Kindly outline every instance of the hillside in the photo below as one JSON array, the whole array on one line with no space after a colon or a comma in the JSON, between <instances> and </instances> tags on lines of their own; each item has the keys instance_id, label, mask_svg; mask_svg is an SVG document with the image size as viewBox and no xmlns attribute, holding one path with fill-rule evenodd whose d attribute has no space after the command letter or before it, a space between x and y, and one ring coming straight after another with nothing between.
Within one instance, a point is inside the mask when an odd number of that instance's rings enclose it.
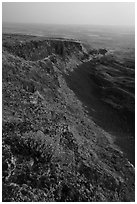
<instances>
[{"instance_id":1,"label":"hillside","mask_svg":"<svg viewBox=\"0 0 137 204\"><path fill-rule=\"evenodd\" d=\"M81 81L74 76L83 64L89 64L88 69L94 67L93 71L91 71L88 80L95 79L95 88L91 94L101 93L101 101L117 110L121 112L128 111L133 119L134 109L134 81L130 81L128 77L126 79L129 84L128 87L118 80L114 68L116 61L113 62L112 67L114 71L111 80L109 74L106 74L108 65L104 64L105 74L99 67L101 63L107 63L105 59L108 53L107 49L87 52L81 42L73 40L48 38L13 34L3 34L2 62L3 114L3 201L10 202L37 202L58 201L77 202L92 201L96 202L107 201L134 201L134 167L128 160L126 156L114 142L113 136L95 122L91 111L90 115L84 106L83 95L81 99L77 91L86 91L74 82ZM127 73L129 71L134 79L134 69L127 69ZM122 76L123 65L119 65L119 71ZM108 95L111 88L112 95ZM128 97L129 102L125 103ZM109 90L107 87L111 83ZM84 79L84 71L82 75ZM104 87L102 90L102 82Z\"/></svg>"}]
</instances>

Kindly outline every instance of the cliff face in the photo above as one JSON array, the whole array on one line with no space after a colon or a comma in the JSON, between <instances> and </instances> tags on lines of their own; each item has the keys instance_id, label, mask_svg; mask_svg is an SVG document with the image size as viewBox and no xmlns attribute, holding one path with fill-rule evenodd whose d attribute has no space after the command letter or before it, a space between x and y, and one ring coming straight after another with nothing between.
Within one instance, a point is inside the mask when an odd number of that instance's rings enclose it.
<instances>
[{"instance_id":1,"label":"cliff face","mask_svg":"<svg viewBox=\"0 0 137 204\"><path fill-rule=\"evenodd\" d=\"M111 136L103 130L97 126L87 114L81 103L75 95L73 91L67 86L64 76L91 57L83 50L81 43L72 41L55 39L42 39L35 37L15 35L4 35L3 38L3 102L3 201L30 201L34 202L39 201L119 201L134 201L134 168L128 161L123 154L113 143Z\"/></svg>"},{"instance_id":2,"label":"cliff face","mask_svg":"<svg viewBox=\"0 0 137 204\"><path fill-rule=\"evenodd\" d=\"M9 38L3 39L3 47L9 52L13 54L26 60L33 61L41 60L53 54L58 55L62 57L64 57L74 54L77 56L79 54L83 55L85 53L82 51L82 47L80 43L76 41L71 41L59 39L35 39L36 38L28 39L26 42L26 39L18 39L13 36L13 39Z\"/></svg>"}]
</instances>

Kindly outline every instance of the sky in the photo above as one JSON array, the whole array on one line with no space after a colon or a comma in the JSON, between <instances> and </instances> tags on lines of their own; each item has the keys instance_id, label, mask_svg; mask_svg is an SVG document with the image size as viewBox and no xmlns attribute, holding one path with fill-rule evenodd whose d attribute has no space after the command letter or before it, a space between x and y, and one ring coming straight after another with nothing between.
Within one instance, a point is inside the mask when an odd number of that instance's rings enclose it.
<instances>
[{"instance_id":1,"label":"sky","mask_svg":"<svg viewBox=\"0 0 137 204\"><path fill-rule=\"evenodd\" d=\"M2 2L2 21L10 23L27 23L62 24L84 24L97 25L105 25L128 26L135 26L135 4L127 2L123 3L117 2L96 2L98 3L90 2L82 2L78 3L70 2L44 2L40 3L36 2Z\"/></svg>"}]
</instances>

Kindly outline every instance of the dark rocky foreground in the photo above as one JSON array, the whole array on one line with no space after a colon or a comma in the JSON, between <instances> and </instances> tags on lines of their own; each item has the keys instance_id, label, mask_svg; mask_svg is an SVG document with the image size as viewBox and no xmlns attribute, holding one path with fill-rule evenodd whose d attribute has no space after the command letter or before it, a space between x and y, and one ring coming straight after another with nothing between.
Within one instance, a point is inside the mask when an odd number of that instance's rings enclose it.
<instances>
[{"instance_id":1,"label":"dark rocky foreground","mask_svg":"<svg viewBox=\"0 0 137 204\"><path fill-rule=\"evenodd\" d=\"M130 120L125 114L127 111L134 122L134 69L131 67L125 67L114 60L108 62L111 56L106 54L109 53L103 49L87 53L79 41L60 39L46 39L33 36L13 35L8 34L3 36L3 57L2 61L3 65L3 135L3 201L18 202L29 201L33 202L42 201L99 201L134 201L134 167L130 163L126 157L113 142L113 136L106 132L104 127L96 122L92 117L92 111L89 117L82 103L86 104L89 108L88 99L84 103L83 96L78 95L78 89L83 88L75 85L76 79L73 74L77 70L85 63L89 63L93 72L91 71L87 80L91 80L94 84L94 88L91 93L93 100L97 105L97 97L105 104L110 106L125 116L126 123ZM118 80L118 76L124 77L127 83ZM111 64L111 74L109 72L107 63ZM83 82L80 76L79 81ZM96 93L100 94L95 97Z\"/></svg>"}]
</instances>

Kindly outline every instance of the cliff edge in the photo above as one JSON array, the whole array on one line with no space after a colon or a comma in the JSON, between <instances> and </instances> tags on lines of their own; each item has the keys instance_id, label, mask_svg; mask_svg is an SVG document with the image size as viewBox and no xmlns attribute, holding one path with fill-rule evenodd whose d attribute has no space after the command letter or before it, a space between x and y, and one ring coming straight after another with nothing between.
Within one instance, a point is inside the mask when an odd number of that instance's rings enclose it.
<instances>
[{"instance_id":1,"label":"cliff edge","mask_svg":"<svg viewBox=\"0 0 137 204\"><path fill-rule=\"evenodd\" d=\"M87 113L81 102L67 84L64 76L69 76L69 73L73 72L78 66L86 61L94 58L84 50L82 44L78 41L62 39L47 39L38 37L12 34L4 34L3 37L2 71L3 77L3 146L3 201L8 202L57 202L85 202L92 201L96 202L129 201L134 201L134 168L119 149L114 143L112 136L97 125ZM105 56L103 51L102 56Z\"/></svg>"}]
</instances>

